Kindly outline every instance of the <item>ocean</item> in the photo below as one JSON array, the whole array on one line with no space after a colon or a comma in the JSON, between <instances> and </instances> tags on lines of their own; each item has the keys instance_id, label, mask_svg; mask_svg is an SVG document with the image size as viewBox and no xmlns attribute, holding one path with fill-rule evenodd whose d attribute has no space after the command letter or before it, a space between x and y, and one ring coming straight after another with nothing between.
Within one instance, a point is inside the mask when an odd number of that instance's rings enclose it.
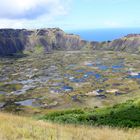
<instances>
[{"instance_id":1,"label":"ocean","mask_svg":"<svg viewBox=\"0 0 140 140\"><path fill-rule=\"evenodd\" d=\"M102 41L112 41L112 40L120 38L127 35L128 34L140 34L140 28L118 28L114 29L94 29L88 30L90 29L86 30L66 30L67 33L71 33L75 34L80 35L83 40L93 41L97 41L101 42Z\"/></svg>"}]
</instances>

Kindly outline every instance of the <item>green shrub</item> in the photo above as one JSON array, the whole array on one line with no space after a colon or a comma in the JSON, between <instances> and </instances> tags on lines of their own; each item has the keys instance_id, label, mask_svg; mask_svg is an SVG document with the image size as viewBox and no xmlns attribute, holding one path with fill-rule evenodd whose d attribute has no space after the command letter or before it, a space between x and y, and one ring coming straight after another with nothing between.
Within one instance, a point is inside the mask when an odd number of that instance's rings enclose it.
<instances>
[{"instance_id":1,"label":"green shrub","mask_svg":"<svg viewBox=\"0 0 140 140\"><path fill-rule=\"evenodd\" d=\"M43 119L48 120L49 120L61 123L67 123L78 124L97 125L107 125L115 127L130 127L128 128L136 127L140 127L140 106L138 105L137 104L137 100L130 100L132 101L128 101L125 103L119 104L109 108L97 109L76 110L72 110L62 111L51 113L44 116L43 115Z\"/></svg>"}]
</instances>

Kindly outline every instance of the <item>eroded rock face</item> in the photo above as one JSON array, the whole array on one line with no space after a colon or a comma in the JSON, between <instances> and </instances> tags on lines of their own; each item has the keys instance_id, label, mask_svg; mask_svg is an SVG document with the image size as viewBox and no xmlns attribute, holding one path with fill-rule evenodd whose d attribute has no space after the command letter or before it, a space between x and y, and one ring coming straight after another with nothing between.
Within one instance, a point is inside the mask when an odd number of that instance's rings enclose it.
<instances>
[{"instance_id":1,"label":"eroded rock face","mask_svg":"<svg viewBox=\"0 0 140 140\"><path fill-rule=\"evenodd\" d=\"M93 42L91 43L94 50L103 50L118 51L122 51L132 53L140 53L140 34L130 34L122 38L114 40L115 41L101 42L102 43L97 42Z\"/></svg>"},{"instance_id":2,"label":"eroded rock face","mask_svg":"<svg viewBox=\"0 0 140 140\"><path fill-rule=\"evenodd\" d=\"M25 50L30 51L34 51L34 48L37 46L42 46L45 52L49 52L53 50L78 50L82 49L85 45L90 43L86 41L83 44L83 42L78 35L68 34L65 33L65 32L58 28L49 28L47 29L28 30L24 29L1 29L0 32L0 55L6 55L24 51Z\"/></svg>"},{"instance_id":3,"label":"eroded rock face","mask_svg":"<svg viewBox=\"0 0 140 140\"><path fill-rule=\"evenodd\" d=\"M114 41L101 42L97 42L93 41L94 42L89 42L85 40L81 40L80 36L72 34L66 34L65 32L58 28L49 28L45 29L28 30L24 29L0 29L0 55L7 55L19 52L28 51L34 52L36 47L42 47L43 52L51 52L54 50L80 50L84 48L89 48L95 50L101 50L118 51L122 51L132 53L140 53L140 34L130 34L122 38L114 40Z\"/></svg>"},{"instance_id":4,"label":"eroded rock face","mask_svg":"<svg viewBox=\"0 0 140 140\"><path fill-rule=\"evenodd\" d=\"M0 54L3 55L14 53L19 52L17 51L21 51L25 49L25 45L27 41L27 38L29 33L25 30L21 30L5 29L1 29L0 32Z\"/></svg>"}]
</instances>

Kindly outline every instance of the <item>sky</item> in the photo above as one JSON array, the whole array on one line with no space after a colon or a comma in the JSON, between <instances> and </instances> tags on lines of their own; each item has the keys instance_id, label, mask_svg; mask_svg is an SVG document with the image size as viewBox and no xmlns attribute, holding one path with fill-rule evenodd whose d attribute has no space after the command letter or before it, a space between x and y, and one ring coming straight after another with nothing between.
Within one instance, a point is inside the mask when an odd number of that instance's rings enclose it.
<instances>
[{"instance_id":1,"label":"sky","mask_svg":"<svg viewBox=\"0 0 140 140\"><path fill-rule=\"evenodd\" d=\"M72 30L87 29L110 28L136 28L140 27L140 0L0 0L0 28L25 28L29 29L38 28L48 28L57 27L61 28L65 30Z\"/></svg>"}]
</instances>

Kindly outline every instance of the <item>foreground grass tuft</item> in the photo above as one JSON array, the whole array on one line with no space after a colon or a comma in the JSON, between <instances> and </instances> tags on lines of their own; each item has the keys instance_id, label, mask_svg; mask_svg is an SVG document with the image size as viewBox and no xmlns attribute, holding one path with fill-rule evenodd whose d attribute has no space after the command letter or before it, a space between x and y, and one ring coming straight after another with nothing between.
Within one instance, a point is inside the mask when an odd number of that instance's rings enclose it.
<instances>
[{"instance_id":1,"label":"foreground grass tuft","mask_svg":"<svg viewBox=\"0 0 140 140\"><path fill-rule=\"evenodd\" d=\"M140 138L140 130L136 129L129 129L125 130L106 127L98 128L100 127L75 126L71 125L61 125L43 122L44 121L36 121L29 118L22 117L16 116L10 114L6 114L0 113L0 140L139 140Z\"/></svg>"}]
</instances>

